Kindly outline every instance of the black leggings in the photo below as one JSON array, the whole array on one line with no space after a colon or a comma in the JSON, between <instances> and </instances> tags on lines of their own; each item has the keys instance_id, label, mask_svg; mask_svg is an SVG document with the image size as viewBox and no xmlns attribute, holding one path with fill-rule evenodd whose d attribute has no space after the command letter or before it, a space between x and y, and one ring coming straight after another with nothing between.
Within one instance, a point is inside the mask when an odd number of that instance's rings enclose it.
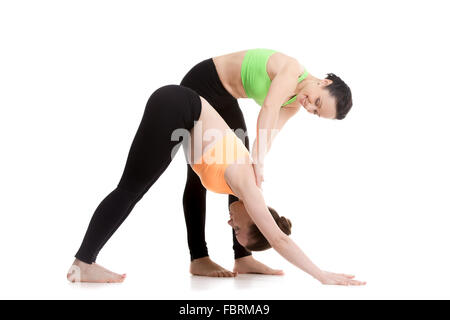
<instances>
[{"instance_id":1,"label":"black leggings","mask_svg":"<svg viewBox=\"0 0 450 320\"><path fill-rule=\"evenodd\" d=\"M91 220L80 248L74 257L86 263L95 262L98 253L113 234L127 217L135 205L168 167L176 150L181 146L180 141L171 141L172 132L176 129L182 128L189 130L193 128L194 122L199 119L201 111L201 101L198 94L192 90L181 86L169 85L156 90L148 100L141 122L130 149L124 171L118 186L100 203Z\"/></svg>"},{"instance_id":2,"label":"black leggings","mask_svg":"<svg viewBox=\"0 0 450 320\"><path fill-rule=\"evenodd\" d=\"M211 105L221 116L231 129L235 130L240 129L247 133L245 121L242 112L236 99L223 87L212 59L208 59L198 64L191 69L182 80L181 85L192 89L208 101ZM199 178L189 165L187 167L187 179L183 199L183 203L191 260L197 259L203 257L208 256L208 252L205 237L206 197L206 190L201 183ZM233 229L233 246L235 259L250 255L251 253L238 243ZM234 196L230 195L227 202L230 204L239 199ZM249 144L248 138L245 134L244 143L248 150ZM238 137L243 138L239 134Z\"/></svg>"}]
</instances>

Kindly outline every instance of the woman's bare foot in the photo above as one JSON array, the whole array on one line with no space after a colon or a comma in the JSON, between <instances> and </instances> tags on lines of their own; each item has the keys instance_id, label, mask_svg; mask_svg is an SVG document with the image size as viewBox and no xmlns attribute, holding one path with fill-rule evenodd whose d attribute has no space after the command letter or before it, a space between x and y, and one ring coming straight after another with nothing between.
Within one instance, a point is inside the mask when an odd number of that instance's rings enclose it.
<instances>
[{"instance_id":1,"label":"woman's bare foot","mask_svg":"<svg viewBox=\"0 0 450 320\"><path fill-rule=\"evenodd\" d=\"M120 275L110 271L103 267L95 263L88 264L76 259L67 274L67 279L71 282L80 282L103 283L120 283L124 281L126 274Z\"/></svg>"},{"instance_id":2,"label":"woman's bare foot","mask_svg":"<svg viewBox=\"0 0 450 320\"><path fill-rule=\"evenodd\" d=\"M237 273L226 270L219 265L215 263L208 257L205 257L193 260L190 265L190 270L191 274L199 276L218 277L235 277Z\"/></svg>"},{"instance_id":3,"label":"woman's bare foot","mask_svg":"<svg viewBox=\"0 0 450 320\"><path fill-rule=\"evenodd\" d=\"M284 272L281 270L276 270L271 268L256 260L250 255L250 256L243 257L235 260L235 265L233 270L234 272L243 274L250 273L254 274L277 275L284 275Z\"/></svg>"}]
</instances>

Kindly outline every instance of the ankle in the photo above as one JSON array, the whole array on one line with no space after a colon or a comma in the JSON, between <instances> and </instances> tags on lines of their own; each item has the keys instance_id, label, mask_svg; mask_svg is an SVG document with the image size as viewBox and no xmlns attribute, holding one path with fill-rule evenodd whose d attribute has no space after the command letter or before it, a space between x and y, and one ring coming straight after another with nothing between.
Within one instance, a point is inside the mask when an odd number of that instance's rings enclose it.
<instances>
[{"instance_id":1,"label":"ankle","mask_svg":"<svg viewBox=\"0 0 450 320\"><path fill-rule=\"evenodd\" d=\"M209 256L205 256L205 257L198 258L191 261L191 263L199 263L212 261L211 260Z\"/></svg>"},{"instance_id":2,"label":"ankle","mask_svg":"<svg viewBox=\"0 0 450 320\"><path fill-rule=\"evenodd\" d=\"M73 265L80 267L92 265L87 263L86 263L76 258L74 262L73 261Z\"/></svg>"},{"instance_id":3,"label":"ankle","mask_svg":"<svg viewBox=\"0 0 450 320\"><path fill-rule=\"evenodd\" d=\"M238 258L235 259L235 264L243 263L253 260L253 256L251 255L247 255L249 256L246 256Z\"/></svg>"}]
</instances>

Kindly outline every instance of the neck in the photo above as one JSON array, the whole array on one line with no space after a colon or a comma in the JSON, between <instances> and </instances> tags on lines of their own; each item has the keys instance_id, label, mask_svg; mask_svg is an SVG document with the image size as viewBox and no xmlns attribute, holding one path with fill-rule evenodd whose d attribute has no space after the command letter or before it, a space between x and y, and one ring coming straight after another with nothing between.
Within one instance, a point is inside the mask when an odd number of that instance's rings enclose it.
<instances>
[{"instance_id":1,"label":"neck","mask_svg":"<svg viewBox=\"0 0 450 320\"><path fill-rule=\"evenodd\" d=\"M302 93L307 85L317 81L320 81L320 79L319 79L314 76L310 74L308 74L308 75L304 80L297 84L296 90L295 92L297 95L302 94Z\"/></svg>"}]
</instances>

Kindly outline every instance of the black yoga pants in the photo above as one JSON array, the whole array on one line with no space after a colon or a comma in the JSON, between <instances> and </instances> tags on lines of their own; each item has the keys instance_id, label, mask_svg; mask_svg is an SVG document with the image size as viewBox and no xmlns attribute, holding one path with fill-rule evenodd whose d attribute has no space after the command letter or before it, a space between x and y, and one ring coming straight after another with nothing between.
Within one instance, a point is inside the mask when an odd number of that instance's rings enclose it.
<instances>
[{"instance_id":1,"label":"black yoga pants","mask_svg":"<svg viewBox=\"0 0 450 320\"><path fill-rule=\"evenodd\" d=\"M98 253L113 234L127 217L135 205L168 167L174 154L173 150L181 146L180 141L171 141L172 131L182 128L189 130L194 126L194 122L199 119L201 111L201 101L198 94L191 89L175 85L169 85L156 90L148 100L141 122L131 146L123 174L117 186L99 205L93 215L82 243L75 257L86 263L94 263Z\"/></svg>"},{"instance_id":2,"label":"black yoga pants","mask_svg":"<svg viewBox=\"0 0 450 320\"><path fill-rule=\"evenodd\" d=\"M223 87L212 59L208 59L198 64L191 69L182 80L181 85L192 89L209 102L211 106L215 109L232 130L242 129L245 133L245 137L237 136L241 138L247 149L249 149L249 143L245 121L237 100ZM192 260L208 256L208 252L205 237L206 197L206 190L201 183L200 179L192 169L190 165L187 165L187 179L183 199L183 203L188 239L188 244ZM233 231L233 246L235 259L250 255L252 253L239 244ZM238 200L235 196L230 195L228 199L228 205ZM228 208L223 208L223 214L228 214Z\"/></svg>"}]
</instances>

